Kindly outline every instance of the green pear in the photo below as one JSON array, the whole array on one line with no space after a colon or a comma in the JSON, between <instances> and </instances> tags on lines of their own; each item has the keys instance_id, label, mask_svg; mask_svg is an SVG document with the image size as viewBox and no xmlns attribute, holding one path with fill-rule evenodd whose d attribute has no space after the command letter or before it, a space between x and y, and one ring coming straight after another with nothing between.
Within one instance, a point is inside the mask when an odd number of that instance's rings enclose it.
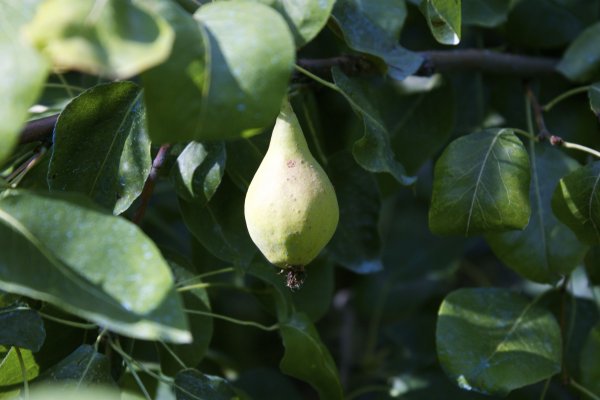
<instances>
[{"instance_id":1,"label":"green pear","mask_svg":"<svg viewBox=\"0 0 600 400\"><path fill-rule=\"evenodd\" d=\"M289 103L286 98L275 125L268 150L249 186L245 200L245 217L250 237L269 262L281 268L288 269L288 286L293 288L301 285L304 267L316 257L329 241L335 232L339 218L339 209L334 189L327 175L310 152L297 119Z\"/></svg>"}]
</instances>

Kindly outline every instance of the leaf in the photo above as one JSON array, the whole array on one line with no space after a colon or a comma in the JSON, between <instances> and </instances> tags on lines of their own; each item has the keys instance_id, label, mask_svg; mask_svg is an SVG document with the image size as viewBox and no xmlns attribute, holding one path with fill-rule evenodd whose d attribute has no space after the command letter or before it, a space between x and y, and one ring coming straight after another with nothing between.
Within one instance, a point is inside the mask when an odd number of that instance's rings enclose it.
<instances>
[{"instance_id":1,"label":"leaf","mask_svg":"<svg viewBox=\"0 0 600 400\"><path fill-rule=\"evenodd\" d=\"M23 191L13 191L0 200L0 242L11 243L10 248L0 253L0 289L17 293L54 304L63 309L121 334L142 339L163 339L175 342L188 342L190 338L180 300L175 292L169 268L156 247L137 227L123 219L105 213L79 195L55 194L39 194Z\"/></svg>"},{"instance_id":2,"label":"leaf","mask_svg":"<svg viewBox=\"0 0 600 400\"><path fill-rule=\"evenodd\" d=\"M572 81L580 82L589 81L600 77L600 49L597 45L600 34L600 21L584 30L568 47L557 67L558 71Z\"/></svg>"},{"instance_id":3,"label":"leaf","mask_svg":"<svg viewBox=\"0 0 600 400\"><path fill-rule=\"evenodd\" d=\"M588 252L585 257L584 262L587 274L590 284L596 286L600 286L600 246L593 246Z\"/></svg>"},{"instance_id":4,"label":"leaf","mask_svg":"<svg viewBox=\"0 0 600 400\"><path fill-rule=\"evenodd\" d=\"M282 14L286 21L294 37L295 43L298 48L308 43L322 30L330 16L335 0L296 0L292 2L285 0L275 0L272 6Z\"/></svg>"},{"instance_id":5,"label":"leaf","mask_svg":"<svg viewBox=\"0 0 600 400\"><path fill-rule=\"evenodd\" d=\"M528 224L530 213L529 193L530 173L529 157L522 143L510 129L489 129L458 138L448 145L436 163L434 175L433 191L429 216L429 226L432 232L439 235L461 234L466 236L494 232L525 228Z\"/></svg>"},{"instance_id":6,"label":"leaf","mask_svg":"<svg viewBox=\"0 0 600 400\"><path fill-rule=\"evenodd\" d=\"M82 399L89 400L121 400L121 393L105 386L93 386L87 387L67 386L60 384L49 384L45 385L37 385L31 390L30 400L78 400Z\"/></svg>"},{"instance_id":7,"label":"leaf","mask_svg":"<svg viewBox=\"0 0 600 400\"><path fill-rule=\"evenodd\" d=\"M0 362L0 397L2 397L2 393L11 389L10 386L22 384L23 380L23 375L15 347L12 347L9 351L2 355ZM40 368L35 359L31 351L26 349L21 349L21 354L25 365L27 380L32 380L38 376Z\"/></svg>"},{"instance_id":8,"label":"leaf","mask_svg":"<svg viewBox=\"0 0 600 400\"><path fill-rule=\"evenodd\" d=\"M78 347L75 351L55 365L46 370L43 374L38 377L38 381L42 382L65 381L76 381L78 386L80 382L88 385L101 385L99 384L111 385L115 384L111 375L110 360L104 355L99 353L90 345L85 344Z\"/></svg>"},{"instance_id":9,"label":"leaf","mask_svg":"<svg viewBox=\"0 0 600 400\"><path fill-rule=\"evenodd\" d=\"M423 58L417 54L403 48L397 44L397 38L392 36L370 19L368 15L361 11L353 0L337 0L332 16L340 30L346 42L351 49L377 57L385 64L388 75L396 80L402 80L417 71L423 62Z\"/></svg>"},{"instance_id":10,"label":"leaf","mask_svg":"<svg viewBox=\"0 0 600 400\"><path fill-rule=\"evenodd\" d=\"M344 74L341 70L334 68L332 71L333 78L341 93L348 101L352 106L354 110L362 119L364 124L365 130L364 136L354 143L352 151L355 159L361 167L370 172L388 172L399 182L404 185L410 185L414 183L416 179L415 177L407 176L404 167L396 161L393 153L390 147L390 141L388 132L373 107L368 101L366 95L360 86Z\"/></svg>"},{"instance_id":11,"label":"leaf","mask_svg":"<svg viewBox=\"0 0 600 400\"><path fill-rule=\"evenodd\" d=\"M470 25L480 26L489 28L496 27L506 22L511 3L511 0L462 0L462 22L463 26Z\"/></svg>"},{"instance_id":12,"label":"leaf","mask_svg":"<svg viewBox=\"0 0 600 400\"><path fill-rule=\"evenodd\" d=\"M245 138L227 142L226 146L228 157L226 170L229 177L242 192L246 192L255 173L262 161L267 150L269 143L270 135L259 135L249 139Z\"/></svg>"},{"instance_id":13,"label":"leaf","mask_svg":"<svg viewBox=\"0 0 600 400\"><path fill-rule=\"evenodd\" d=\"M292 380L283 375L278 371L268 368L256 368L242 371L239 377L236 381L236 386L248 393L254 399L275 399L298 400L302 400L303 398L294 384Z\"/></svg>"},{"instance_id":14,"label":"leaf","mask_svg":"<svg viewBox=\"0 0 600 400\"><path fill-rule=\"evenodd\" d=\"M0 32L0 52L3 60L0 64L0 114L0 165L9 156L17 142L18 136L28 116L28 109L40 95L46 78L48 67L43 59L30 45L22 35L21 28L30 19L40 0L3 0L0 4L0 24L3 28Z\"/></svg>"},{"instance_id":15,"label":"leaf","mask_svg":"<svg viewBox=\"0 0 600 400\"><path fill-rule=\"evenodd\" d=\"M595 394L600 396L600 323L591 330L582 350L580 362L581 376L581 384Z\"/></svg>"},{"instance_id":16,"label":"leaf","mask_svg":"<svg viewBox=\"0 0 600 400\"><path fill-rule=\"evenodd\" d=\"M461 388L491 395L504 396L513 390L549 378L561 370L561 339L560 328L551 313L525 298L506 289L488 288L461 289L448 294L439 309L436 336L437 351L440 363L445 371Z\"/></svg>"},{"instance_id":17,"label":"leaf","mask_svg":"<svg viewBox=\"0 0 600 400\"><path fill-rule=\"evenodd\" d=\"M552 198L552 208L557 218L571 229L576 235L579 240L586 244L595 245L600 244L600 160L580 168L572 172L560 180Z\"/></svg>"},{"instance_id":18,"label":"leaf","mask_svg":"<svg viewBox=\"0 0 600 400\"><path fill-rule=\"evenodd\" d=\"M132 82L116 82L96 86L84 92L70 103L60 115L54 131L54 142L48 175L48 183L51 190L77 192L85 194L104 207L116 214L124 212L140 194L151 168L150 143L145 130L145 111L141 102L141 89Z\"/></svg>"},{"instance_id":19,"label":"leaf","mask_svg":"<svg viewBox=\"0 0 600 400\"><path fill-rule=\"evenodd\" d=\"M532 179L530 192L531 214L530 221L525 230L486 235L486 240L496 255L508 266L524 277L537 282L554 284L563 276L567 275L578 266L582 259L586 249L569 229L557 220L552 211L551 204L552 194L560 178L578 167L578 163L560 151L549 147L537 146L530 146L531 150L532 168L531 173Z\"/></svg>"},{"instance_id":20,"label":"leaf","mask_svg":"<svg viewBox=\"0 0 600 400\"><path fill-rule=\"evenodd\" d=\"M82 0L75 2L68 0L47 0L41 4L27 29L27 33L37 48L50 58L55 66L62 69L74 69L93 74L104 75L122 79L130 77L162 62L168 57L174 38L174 32L164 19L159 15L150 11L143 1L119 0L107 0L99 3L93 0Z\"/></svg>"},{"instance_id":21,"label":"leaf","mask_svg":"<svg viewBox=\"0 0 600 400\"><path fill-rule=\"evenodd\" d=\"M588 91L588 95L590 103L590 107L595 114L596 116L600 117L600 82L595 83L589 87Z\"/></svg>"},{"instance_id":22,"label":"leaf","mask_svg":"<svg viewBox=\"0 0 600 400\"><path fill-rule=\"evenodd\" d=\"M175 391L177 400L195 400L200 399L223 400L235 400L242 399L239 392L225 379L217 376L208 375L204 374L197 370L193 369L189 369L179 372L175 377Z\"/></svg>"},{"instance_id":23,"label":"leaf","mask_svg":"<svg viewBox=\"0 0 600 400\"><path fill-rule=\"evenodd\" d=\"M38 352L43 344L46 336L43 322L39 314L35 311L17 303L11 307L0 308L0 338L0 345L8 347L13 346L30 350L34 352Z\"/></svg>"},{"instance_id":24,"label":"leaf","mask_svg":"<svg viewBox=\"0 0 600 400\"><path fill-rule=\"evenodd\" d=\"M404 0L381 0L374 2L365 2L361 0L345 0L372 23L376 25L391 38L396 40L400 37L400 32L404 24L407 14L406 4Z\"/></svg>"},{"instance_id":25,"label":"leaf","mask_svg":"<svg viewBox=\"0 0 600 400\"><path fill-rule=\"evenodd\" d=\"M439 43L449 45L456 45L460 42L461 34L461 0L422 0L420 6L429 26L430 30L434 37Z\"/></svg>"},{"instance_id":26,"label":"leaf","mask_svg":"<svg viewBox=\"0 0 600 400\"><path fill-rule=\"evenodd\" d=\"M177 158L177 160L172 170L172 174L177 192L180 197L187 201L197 200L199 204L207 203L213 196L221 182L222 177L224 173L227 153L223 142L212 142L208 143L190 142Z\"/></svg>"},{"instance_id":27,"label":"leaf","mask_svg":"<svg viewBox=\"0 0 600 400\"><path fill-rule=\"evenodd\" d=\"M379 271L383 268L381 261L381 239L378 231L379 213L381 206L381 197L375 178L369 173L359 168L348 152L340 152L330 158L328 164L328 174L335 188L340 210L340 220L335 233L327 248L334 260L349 270L359 273L371 273Z\"/></svg>"},{"instance_id":28,"label":"leaf","mask_svg":"<svg viewBox=\"0 0 600 400\"><path fill-rule=\"evenodd\" d=\"M190 231L203 246L213 255L238 267L245 267L250 263L256 252L256 248L247 231L243 214L244 195L228 179L224 179L209 203L188 202L179 198L180 208L183 220Z\"/></svg>"},{"instance_id":29,"label":"leaf","mask_svg":"<svg viewBox=\"0 0 600 400\"><path fill-rule=\"evenodd\" d=\"M321 341L317 331L304 313L295 313L288 321L280 322L280 326L285 352L280 364L282 372L309 383L317 391L322 399L334 400L343 398L341 386L336 365L328 350Z\"/></svg>"}]
</instances>

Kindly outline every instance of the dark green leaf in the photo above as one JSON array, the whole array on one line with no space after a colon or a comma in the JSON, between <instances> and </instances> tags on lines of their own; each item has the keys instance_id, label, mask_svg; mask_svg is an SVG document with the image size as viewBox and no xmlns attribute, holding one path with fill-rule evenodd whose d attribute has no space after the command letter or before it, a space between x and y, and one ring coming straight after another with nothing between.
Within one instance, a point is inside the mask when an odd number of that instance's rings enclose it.
<instances>
[{"instance_id":1,"label":"dark green leaf","mask_svg":"<svg viewBox=\"0 0 600 400\"><path fill-rule=\"evenodd\" d=\"M244 267L248 265L256 253L256 247L250 238L246 228L243 212L244 195L229 179L224 179L210 202L206 203L190 202L180 199L179 203L184 222L190 231L206 249L216 257L240 267Z\"/></svg>"},{"instance_id":2,"label":"dark green leaf","mask_svg":"<svg viewBox=\"0 0 600 400\"><path fill-rule=\"evenodd\" d=\"M335 286L334 275L334 264L322 256L313 261L306 268L306 279L300 290L291 292L291 297L296 311L304 313L313 323L319 320L331 309ZM284 290L290 290L284 284L284 279L280 280Z\"/></svg>"},{"instance_id":3,"label":"dark green leaf","mask_svg":"<svg viewBox=\"0 0 600 400\"><path fill-rule=\"evenodd\" d=\"M335 83L339 88L341 92L351 104L354 110L363 120L365 132L363 137L354 143L352 152L357 162L366 170L372 172L388 172L398 180L402 185L410 185L415 182L415 178L407 175L403 166L395 160L395 157L391 149L389 134L381 121L376 111L369 102L361 87L344 74L341 70L333 68L333 76Z\"/></svg>"},{"instance_id":4,"label":"dark green leaf","mask_svg":"<svg viewBox=\"0 0 600 400\"><path fill-rule=\"evenodd\" d=\"M460 42L461 34L461 0L421 0L420 8L425 16L431 32L436 40L440 43L448 45L455 45Z\"/></svg>"},{"instance_id":5,"label":"dark green leaf","mask_svg":"<svg viewBox=\"0 0 600 400\"><path fill-rule=\"evenodd\" d=\"M590 86L590 87L588 91L588 95L590 103L590 106L592 110L596 115L596 116L600 117L600 82L597 82Z\"/></svg>"},{"instance_id":6,"label":"dark green leaf","mask_svg":"<svg viewBox=\"0 0 600 400\"><path fill-rule=\"evenodd\" d=\"M552 209L559 220L565 224L577 235L578 239L584 243L592 245L600 244L600 160L580 168L561 179L552 197Z\"/></svg>"},{"instance_id":7,"label":"dark green leaf","mask_svg":"<svg viewBox=\"0 0 600 400\"><path fill-rule=\"evenodd\" d=\"M435 167L433 192L429 216L429 225L432 232L442 235L454 234L471 235L516 229L522 229L528 224L530 213L529 194L530 172L529 157L522 143L510 129L491 129L468 135L455 140L444 150Z\"/></svg>"},{"instance_id":8,"label":"dark green leaf","mask_svg":"<svg viewBox=\"0 0 600 400\"><path fill-rule=\"evenodd\" d=\"M35 311L17 303L12 306L4 308L0 308L0 344L7 347L14 346L27 349L35 352L39 351L44 342L46 335L43 322L39 314Z\"/></svg>"},{"instance_id":9,"label":"dark green leaf","mask_svg":"<svg viewBox=\"0 0 600 400\"><path fill-rule=\"evenodd\" d=\"M51 190L80 192L88 196L117 215L124 212L140 194L151 167L150 143L145 130L145 111L141 102L142 92L138 86L130 82L117 82L96 86L86 91L72 101L60 115L55 128L53 151L48 174L48 182Z\"/></svg>"},{"instance_id":10,"label":"dark green leaf","mask_svg":"<svg viewBox=\"0 0 600 400\"><path fill-rule=\"evenodd\" d=\"M561 339L560 328L551 313L525 298L506 289L479 288L477 289L460 289L448 295L440 307L436 335L436 342L439 360L446 373L463 389L472 390L486 394L504 396L513 390L548 378L559 372L561 367Z\"/></svg>"},{"instance_id":11,"label":"dark green leaf","mask_svg":"<svg viewBox=\"0 0 600 400\"><path fill-rule=\"evenodd\" d=\"M598 39L600 36L600 22L589 27L580 34L569 46L566 51L557 68L561 73L571 80L580 82L583 81L589 81L600 77L600 47L598 47Z\"/></svg>"},{"instance_id":12,"label":"dark green leaf","mask_svg":"<svg viewBox=\"0 0 600 400\"><path fill-rule=\"evenodd\" d=\"M509 0L462 0L462 25L473 25L485 27L495 27L505 22L508 14L511 1Z\"/></svg>"},{"instance_id":13,"label":"dark green leaf","mask_svg":"<svg viewBox=\"0 0 600 400\"><path fill-rule=\"evenodd\" d=\"M331 13L335 0L295 0L293 3L285 0L275 0L272 6L282 14L294 36L296 47L300 47L311 41L323 28L327 22Z\"/></svg>"},{"instance_id":14,"label":"dark green leaf","mask_svg":"<svg viewBox=\"0 0 600 400\"><path fill-rule=\"evenodd\" d=\"M172 172L175 182L178 195L186 201L195 201L199 204L203 204L209 201L216 191L220 183L224 172L226 160L226 151L224 142L212 142L208 143L190 142L178 157Z\"/></svg>"},{"instance_id":15,"label":"dark green leaf","mask_svg":"<svg viewBox=\"0 0 600 400\"><path fill-rule=\"evenodd\" d=\"M41 93L46 76L48 67L40 55L30 46L22 35L21 28L31 17L40 0L5 0L0 3L0 24L3 28L0 32L0 52L3 60L0 64L0 86L2 90L2 96L0 96L0 129L0 164L6 159L16 145L19 133L28 116L27 111Z\"/></svg>"},{"instance_id":16,"label":"dark green leaf","mask_svg":"<svg viewBox=\"0 0 600 400\"><path fill-rule=\"evenodd\" d=\"M80 345L74 352L54 366L45 371L38 378L39 382L63 381L67 380L81 382L90 385L98 384L115 385L111 375L110 361L106 356L95 351L93 347L89 345Z\"/></svg>"},{"instance_id":17,"label":"dark green leaf","mask_svg":"<svg viewBox=\"0 0 600 400\"><path fill-rule=\"evenodd\" d=\"M34 43L56 66L66 69L76 69L94 74L107 75L117 78L128 78L164 61L169 55L174 37L174 32L166 21L159 15L151 12L142 1L109 0L99 3L93 0L83 0L75 2L68 0L47 0L38 8L35 16L27 28L27 33Z\"/></svg>"},{"instance_id":18,"label":"dark green leaf","mask_svg":"<svg viewBox=\"0 0 600 400\"><path fill-rule=\"evenodd\" d=\"M591 284L595 286L600 286L600 246L593 246L588 252L585 257L585 265L587 274Z\"/></svg>"},{"instance_id":19,"label":"dark green leaf","mask_svg":"<svg viewBox=\"0 0 600 400\"><path fill-rule=\"evenodd\" d=\"M381 241L378 230L379 214L381 206L381 197L376 181L372 175L359 167L348 152L341 152L330 158L328 164L328 174L335 188L340 210L340 218L336 232L327 248L336 262L355 272L362 273L372 273L382 269L381 258Z\"/></svg>"},{"instance_id":20,"label":"dark green leaf","mask_svg":"<svg viewBox=\"0 0 600 400\"><path fill-rule=\"evenodd\" d=\"M240 394L228 381L221 377L204 374L194 369L188 369L178 373L175 377L175 391L177 400L195 400L199 399L222 400L235 400L243 398Z\"/></svg>"},{"instance_id":21,"label":"dark green leaf","mask_svg":"<svg viewBox=\"0 0 600 400\"><path fill-rule=\"evenodd\" d=\"M404 0L382 0L365 2L361 0L346 0L359 12L363 14L370 22L375 24L386 33L388 37L396 40L400 37L400 32L404 24L407 14L406 4Z\"/></svg>"},{"instance_id":22,"label":"dark green leaf","mask_svg":"<svg viewBox=\"0 0 600 400\"><path fill-rule=\"evenodd\" d=\"M285 351L280 367L283 372L296 378L307 382L317 390L322 399L334 400L343 398L340 382L336 365L328 350L322 343L317 331L305 314L297 313L291 316L289 320L279 323Z\"/></svg>"},{"instance_id":23,"label":"dark green leaf","mask_svg":"<svg viewBox=\"0 0 600 400\"><path fill-rule=\"evenodd\" d=\"M387 72L393 79L402 80L417 71L423 61L422 57L401 47L397 43L397 38L392 36L370 19L368 14L362 11L353 0L338 0L334 8L333 15L334 20L341 31L348 46L354 50L374 56L381 60L385 63Z\"/></svg>"},{"instance_id":24,"label":"dark green leaf","mask_svg":"<svg viewBox=\"0 0 600 400\"><path fill-rule=\"evenodd\" d=\"M586 249L569 229L557 220L552 211L551 204L552 194L558 182L563 176L577 168L579 164L559 150L543 146L531 146L531 174L532 178L530 194L531 210L531 219L525 230L486 235L486 240L496 255L507 265L526 278L538 282L554 284L563 276L568 274L579 265Z\"/></svg>"},{"instance_id":25,"label":"dark green leaf","mask_svg":"<svg viewBox=\"0 0 600 400\"><path fill-rule=\"evenodd\" d=\"M81 196L62 194L36 194L24 191L14 191L0 200L0 241L12 245L0 254L0 288L52 303L63 309L125 335L145 339L163 338L175 342L188 342L190 337L179 297L175 292L169 268L156 247L136 226L122 219L105 213Z\"/></svg>"},{"instance_id":26,"label":"dark green leaf","mask_svg":"<svg viewBox=\"0 0 600 400\"><path fill-rule=\"evenodd\" d=\"M0 398L2 398L4 391L10 390L9 386L20 384L23 382L23 375L17 353L15 348L11 348L8 352L0 355ZM38 376L40 367L39 366L30 350L20 349L25 366L27 379L32 380Z\"/></svg>"},{"instance_id":27,"label":"dark green leaf","mask_svg":"<svg viewBox=\"0 0 600 400\"><path fill-rule=\"evenodd\" d=\"M299 393L294 384L291 380L277 371L265 368L257 368L242 372L238 380L236 380L236 386L243 390L256 400L263 399L275 399L298 400L304 399Z\"/></svg>"},{"instance_id":28,"label":"dark green leaf","mask_svg":"<svg viewBox=\"0 0 600 400\"><path fill-rule=\"evenodd\" d=\"M600 324L594 327L590 332L581 354L580 366L581 372L581 384L595 394L600 396Z\"/></svg>"},{"instance_id":29,"label":"dark green leaf","mask_svg":"<svg viewBox=\"0 0 600 400\"><path fill-rule=\"evenodd\" d=\"M229 141L225 144L228 156L226 172L231 179L245 194L253 177L264 157L269 143L270 135L260 135L249 139L245 138L233 141Z\"/></svg>"},{"instance_id":30,"label":"dark green leaf","mask_svg":"<svg viewBox=\"0 0 600 400\"><path fill-rule=\"evenodd\" d=\"M248 269L248 274L252 275L268 285L267 296L261 296L257 293L258 300L271 301L274 305L273 309L279 321L285 321L292 315L295 309L292 298L291 291L285 286L283 277L276 273L275 268L265 263L253 263Z\"/></svg>"}]
</instances>

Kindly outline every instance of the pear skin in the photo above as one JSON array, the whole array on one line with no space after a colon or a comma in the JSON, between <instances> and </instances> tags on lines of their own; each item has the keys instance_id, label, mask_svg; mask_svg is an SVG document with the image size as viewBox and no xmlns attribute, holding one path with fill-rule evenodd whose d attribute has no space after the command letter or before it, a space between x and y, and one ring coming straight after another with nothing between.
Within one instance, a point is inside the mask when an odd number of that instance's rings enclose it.
<instances>
[{"instance_id":1,"label":"pear skin","mask_svg":"<svg viewBox=\"0 0 600 400\"><path fill-rule=\"evenodd\" d=\"M336 229L339 218L339 209L334 189L327 175L310 152L297 119L289 103L286 98L275 125L268 150L249 186L245 200L245 218L250 237L269 262L281 268L286 268L297 274L303 272L303 267L313 260L331 239ZM298 286L295 282L291 282L288 273L288 286Z\"/></svg>"}]
</instances>

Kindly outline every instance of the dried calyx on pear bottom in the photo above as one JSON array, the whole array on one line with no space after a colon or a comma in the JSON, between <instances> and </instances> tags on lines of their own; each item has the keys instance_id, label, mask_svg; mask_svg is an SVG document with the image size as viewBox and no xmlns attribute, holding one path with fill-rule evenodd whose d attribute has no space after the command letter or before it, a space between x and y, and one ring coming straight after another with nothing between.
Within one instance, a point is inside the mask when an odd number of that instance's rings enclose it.
<instances>
[{"instance_id":1,"label":"dried calyx on pear bottom","mask_svg":"<svg viewBox=\"0 0 600 400\"><path fill-rule=\"evenodd\" d=\"M309 151L307 144L297 119L287 99L283 103L275 125L268 150L249 186L245 200L245 217L250 236L259 249L269 262L283 269L282 272L287 274L287 286L293 289L299 288L304 280L304 267L316 257L334 235L339 219L339 209L334 189L327 175Z\"/></svg>"}]
</instances>

